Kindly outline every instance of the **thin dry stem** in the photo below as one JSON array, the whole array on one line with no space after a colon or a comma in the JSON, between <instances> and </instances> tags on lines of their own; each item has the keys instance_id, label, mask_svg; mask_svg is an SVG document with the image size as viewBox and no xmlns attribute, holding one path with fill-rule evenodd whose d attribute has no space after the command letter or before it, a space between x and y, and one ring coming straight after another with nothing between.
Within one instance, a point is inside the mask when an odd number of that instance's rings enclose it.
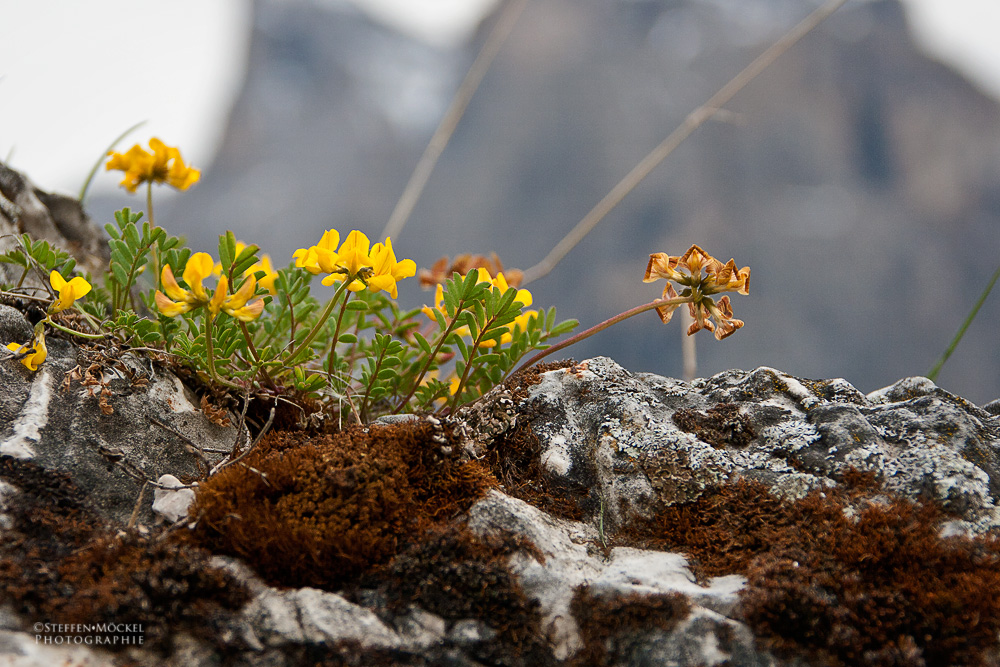
<instances>
[{"instance_id":1,"label":"thin dry stem","mask_svg":"<svg viewBox=\"0 0 1000 667\"><path fill-rule=\"evenodd\" d=\"M848 0L829 0L784 35L712 96L705 104L697 108L660 144L644 158L556 245L542 261L524 271L522 286L546 275L630 192L681 143L705 122L719 111L742 89L803 37L844 4Z\"/></svg>"},{"instance_id":2,"label":"thin dry stem","mask_svg":"<svg viewBox=\"0 0 1000 667\"><path fill-rule=\"evenodd\" d=\"M450 105L422 155L379 238L396 238L409 218L440 156L446 147L466 109L489 67L495 58L528 0L509 0L479 53L459 87Z\"/></svg>"}]
</instances>

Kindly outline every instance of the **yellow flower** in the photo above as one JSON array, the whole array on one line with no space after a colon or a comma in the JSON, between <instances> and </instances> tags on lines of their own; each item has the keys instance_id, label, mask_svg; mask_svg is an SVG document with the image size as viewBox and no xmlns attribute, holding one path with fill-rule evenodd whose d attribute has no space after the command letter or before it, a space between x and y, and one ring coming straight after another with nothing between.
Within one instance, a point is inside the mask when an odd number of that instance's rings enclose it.
<instances>
[{"instance_id":1,"label":"yellow flower","mask_svg":"<svg viewBox=\"0 0 1000 667\"><path fill-rule=\"evenodd\" d=\"M745 295L749 294L750 267L744 267L737 271L734 258L724 264L711 256L695 244L682 256L670 256L665 253L651 253L643 281L650 282L663 278L668 281L662 295L664 299L685 299L694 322L688 329L688 336L703 328L713 332L719 341L744 326L744 321L734 318L728 295L721 297L717 303L709 296L723 292L735 292ZM656 308L663 323L668 323L680 303ZM670 280L685 288L678 295Z\"/></svg>"},{"instance_id":2,"label":"yellow flower","mask_svg":"<svg viewBox=\"0 0 1000 667\"><path fill-rule=\"evenodd\" d=\"M358 276L364 268L371 268L374 263L369 253L370 242L367 236L358 230L352 230L347 237L337 253L338 263L346 272L350 276ZM344 279L344 275L332 274L322 280L324 285L329 285L336 281ZM355 280L347 287L352 291L362 291L366 286L361 280Z\"/></svg>"},{"instance_id":3,"label":"yellow flower","mask_svg":"<svg viewBox=\"0 0 1000 667\"><path fill-rule=\"evenodd\" d=\"M66 309L72 306L76 300L84 296L91 291L92 287L83 277L78 276L66 281L60 273L53 270L50 274L50 283L52 287L58 294L58 299L51 304L49 308L49 313L54 314Z\"/></svg>"},{"instance_id":4,"label":"yellow flower","mask_svg":"<svg viewBox=\"0 0 1000 667\"><path fill-rule=\"evenodd\" d=\"M392 247L390 238L387 236L385 244L377 243L372 249L370 254L373 262L372 267L375 274L368 279L368 285L372 292L384 290L388 291L393 299L397 298L398 292L396 282L405 278L414 276L416 272L416 263L408 258L397 262Z\"/></svg>"},{"instance_id":5,"label":"yellow flower","mask_svg":"<svg viewBox=\"0 0 1000 667\"><path fill-rule=\"evenodd\" d=\"M44 362L47 356L47 350L43 331L37 330L34 338L30 344L21 345L17 343L6 344L6 348L11 351L16 355L25 355L20 358L20 362L31 371L36 371L39 365Z\"/></svg>"},{"instance_id":6,"label":"yellow flower","mask_svg":"<svg viewBox=\"0 0 1000 667\"><path fill-rule=\"evenodd\" d=\"M437 321L433 311L435 310L439 311L447 320L447 313L443 306L443 287L441 283L437 283L435 290L434 307L423 306L421 310L431 321Z\"/></svg>"},{"instance_id":7,"label":"yellow flower","mask_svg":"<svg viewBox=\"0 0 1000 667\"><path fill-rule=\"evenodd\" d=\"M293 254L296 266L308 270L311 274L328 273L322 282L326 286L353 276L348 288L355 292L369 289L373 292L388 291L394 299L398 294L396 282L416 274L416 263L408 259L397 261L389 237L384 244L378 242L371 248L368 236L357 230L351 230L338 250L339 233L332 229L325 232L317 245L296 250Z\"/></svg>"},{"instance_id":8,"label":"yellow flower","mask_svg":"<svg viewBox=\"0 0 1000 667\"><path fill-rule=\"evenodd\" d=\"M190 290L182 289L177 282L169 265L164 266L161 273L161 282L166 293L157 290L154 297L158 310L167 317L173 317L201 306L206 306L212 318L221 311L229 314L243 321L251 321L260 315L264 306L263 301L259 299L247 306L247 302L255 293L257 281L252 274L234 295L228 294L228 280L226 276L221 276L214 293L210 296L201 282L213 273L214 261L208 253L195 253L188 260L183 273L183 278Z\"/></svg>"},{"instance_id":9,"label":"yellow flower","mask_svg":"<svg viewBox=\"0 0 1000 667\"><path fill-rule=\"evenodd\" d=\"M221 276L213 298L208 302L208 309L213 317L222 311L244 322L249 322L260 316L264 306L263 300L259 299L248 305L247 301L255 295L257 280L252 276L245 281L237 292L233 294L228 294L228 280L226 276Z\"/></svg>"},{"instance_id":10,"label":"yellow flower","mask_svg":"<svg viewBox=\"0 0 1000 667\"><path fill-rule=\"evenodd\" d=\"M121 184L130 192L135 192L140 183L149 182L166 183L180 190L186 190L200 179L200 171L185 165L178 148L167 146L155 136L149 142L152 154L137 144L123 154L112 151L108 153L110 157L106 165L106 170L119 170L125 172L125 176Z\"/></svg>"},{"instance_id":11,"label":"yellow flower","mask_svg":"<svg viewBox=\"0 0 1000 667\"><path fill-rule=\"evenodd\" d=\"M309 248L298 249L293 253L293 257L296 261L295 265L305 269L315 275L321 272L332 273L340 271L336 250L339 243L339 233L332 229L324 232L319 243Z\"/></svg>"}]
</instances>

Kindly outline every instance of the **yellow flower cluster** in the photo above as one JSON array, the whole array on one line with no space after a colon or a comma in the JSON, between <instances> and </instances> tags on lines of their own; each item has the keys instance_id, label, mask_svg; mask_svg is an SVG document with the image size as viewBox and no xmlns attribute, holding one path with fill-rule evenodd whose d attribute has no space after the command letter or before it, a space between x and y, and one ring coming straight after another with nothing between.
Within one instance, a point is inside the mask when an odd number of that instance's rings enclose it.
<instances>
[{"instance_id":1,"label":"yellow flower cluster","mask_svg":"<svg viewBox=\"0 0 1000 667\"><path fill-rule=\"evenodd\" d=\"M108 152L110 158L106 165L106 170L119 170L125 172L125 176L121 184L130 192L136 192L138 186L145 182L153 182L166 183L179 190L186 190L200 179L200 171L185 165L178 148L167 146L160 140L154 137L148 142L152 152L147 151L137 144L124 153Z\"/></svg>"},{"instance_id":2,"label":"yellow flower cluster","mask_svg":"<svg viewBox=\"0 0 1000 667\"><path fill-rule=\"evenodd\" d=\"M510 288L503 273L498 273L496 277L492 277L486 268L476 268L471 270L477 272L477 283L487 283L498 289L502 294ZM435 320L434 309L438 310L443 315L447 315L443 305L443 285L439 282L435 289L435 302L433 307L424 306L421 310L431 321ZM521 312L508 327L512 331L516 325L522 331L526 331L528 323L531 319L538 316L537 310ZM533 297L527 289L517 289L515 300L522 304L522 308L532 305ZM513 335L509 332L502 335L499 344L506 344L512 341ZM464 326L454 330L461 336L468 336L472 333ZM492 347L496 345L496 340L485 340L480 343L479 347Z\"/></svg>"},{"instance_id":3,"label":"yellow flower cluster","mask_svg":"<svg viewBox=\"0 0 1000 667\"><path fill-rule=\"evenodd\" d=\"M325 285L351 278L348 289L357 292L367 288L374 293L385 290L395 299L398 295L397 282L416 273L415 261L408 259L397 261L388 236L384 244L378 243L371 247L368 237L360 231L354 230L349 233L343 243L339 245L339 233L332 229L323 234L318 244L297 250L293 255L297 267L303 268L315 275L321 273L329 274L321 281Z\"/></svg>"},{"instance_id":4,"label":"yellow flower cluster","mask_svg":"<svg viewBox=\"0 0 1000 667\"><path fill-rule=\"evenodd\" d=\"M80 299L91 291L92 287L85 278L78 276L68 281L58 272L54 270L50 272L50 284L58 296L48 308L48 314L53 315L73 306L76 300ZM47 351L44 332L44 323L51 321L47 318L36 326L34 336L31 342L25 344L13 343L6 344L6 348L15 354L19 361L31 371L35 371L38 367L47 358Z\"/></svg>"},{"instance_id":5,"label":"yellow flower cluster","mask_svg":"<svg viewBox=\"0 0 1000 667\"><path fill-rule=\"evenodd\" d=\"M665 253L651 253L643 282L651 282L661 278L668 280L663 292L663 299L685 298L694 322L686 333L690 335L701 329L712 331L717 339L721 340L744 326L744 321L734 318L728 295L721 297L717 303L709 296L722 292L735 292L745 295L749 294L750 267L736 270L735 260L731 259L725 264L709 255L695 244L682 256L670 256ZM656 308L661 320L666 324L680 303ZM686 288L678 295L670 281Z\"/></svg>"},{"instance_id":6,"label":"yellow flower cluster","mask_svg":"<svg viewBox=\"0 0 1000 667\"><path fill-rule=\"evenodd\" d=\"M234 294L228 294L228 279L224 274L220 277L214 293L210 296L202 284L203 280L213 274L214 261L208 253L200 252L192 255L187 261L182 276L189 289L182 288L177 282L169 265L164 266L161 273L161 280L165 294L158 289L155 294L155 301L160 312L169 317L180 315L198 307L206 307L213 318L220 312L224 312L244 322L249 322L259 317L265 305L262 299L247 303L256 293L257 279L251 274Z\"/></svg>"}]
</instances>

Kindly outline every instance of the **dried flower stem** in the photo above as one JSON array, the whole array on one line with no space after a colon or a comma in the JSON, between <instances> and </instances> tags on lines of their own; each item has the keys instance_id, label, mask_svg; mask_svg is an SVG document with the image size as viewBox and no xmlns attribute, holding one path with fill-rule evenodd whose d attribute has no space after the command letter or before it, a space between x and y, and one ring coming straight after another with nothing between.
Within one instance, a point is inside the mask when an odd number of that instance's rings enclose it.
<instances>
[{"instance_id":1,"label":"dried flower stem","mask_svg":"<svg viewBox=\"0 0 1000 667\"><path fill-rule=\"evenodd\" d=\"M531 366L550 354L570 346L631 317L659 307L683 304L691 301L691 297L678 297L670 299L658 299L623 312L540 352L521 365L517 370L520 371Z\"/></svg>"}]
</instances>

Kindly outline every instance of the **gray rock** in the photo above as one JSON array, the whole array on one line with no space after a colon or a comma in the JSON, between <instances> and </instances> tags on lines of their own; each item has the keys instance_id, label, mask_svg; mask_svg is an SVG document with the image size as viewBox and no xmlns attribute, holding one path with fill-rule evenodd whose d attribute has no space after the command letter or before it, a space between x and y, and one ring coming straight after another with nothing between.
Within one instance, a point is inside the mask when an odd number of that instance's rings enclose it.
<instances>
[{"instance_id":1,"label":"gray rock","mask_svg":"<svg viewBox=\"0 0 1000 667\"><path fill-rule=\"evenodd\" d=\"M33 328L23 314L15 308L6 305L0 304L0 346L4 346L8 343L16 342L22 344L28 342L31 338L33 334Z\"/></svg>"},{"instance_id":2,"label":"gray rock","mask_svg":"<svg viewBox=\"0 0 1000 667\"><path fill-rule=\"evenodd\" d=\"M48 336L48 359L33 373L15 360L0 360L0 455L31 459L46 469L67 473L88 496L96 509L105 517L123 525L131 519L145 484L167 474L190 483L203 475L239 442L245 443L246 434L237 435L235 427L214 425L199 409L196 397L177 377L133 353L98 348L88 349ZM147 489L135 518L145 523L152 522L152 493Z\"/></svg>"},{"instance_id":3,"label":"gray rock","mask_svg":"<svg viewBox=\"0 0 1000 667\"><path fill-rule=\"evenodd\" d=\"M978 533L1000 525L995 499L1000 488L1000 421L996 416L941 389L925 378L908 378L866 396L842 379L815 381L796 378L771 368L725 372L690 384L650 374L632 374L608 358L598 357L572 367L544 373L517 410L516 419L529 424L541 443L541 466L556 488L586 489L584 508L597 522L600 514L609 531L647 513L658 503L671 504L695 499L710 488L744 477L766 482L776 494L796 499L813 488L832 485L850 468L874 473L888 490L914 499L930 495L961 516L967 529ZM483 414L506 398L499 392L478 409Z\"/></svg>"}]
</instances>

